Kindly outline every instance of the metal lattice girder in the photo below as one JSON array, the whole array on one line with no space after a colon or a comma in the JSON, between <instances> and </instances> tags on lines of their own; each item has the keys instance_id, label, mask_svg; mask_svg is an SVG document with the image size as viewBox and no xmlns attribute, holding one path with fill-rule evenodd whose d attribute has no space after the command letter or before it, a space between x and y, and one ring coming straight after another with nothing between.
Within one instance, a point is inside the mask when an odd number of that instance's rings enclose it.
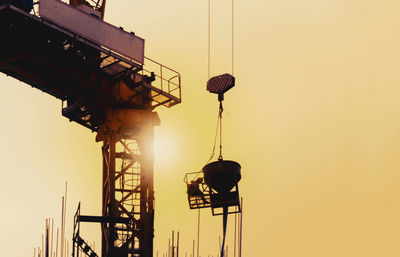
<instances>
[{"instance_id":1,"label":"metal lattice girder","mask_svg":"<svg viewBox=\"0 0 400 257\"><path fill-rule=\"evenodd\" d=\"M132 257L152 257L154 229L154 201L153 178L153 127L159 123L158 117L154 112L126 110L112 110L107 115L109 123L100 129L97 139L103 141L103 217L131 219L129 223L102 223L102 255L109 257L123 256Z\"/></svg>"}]
</instances>

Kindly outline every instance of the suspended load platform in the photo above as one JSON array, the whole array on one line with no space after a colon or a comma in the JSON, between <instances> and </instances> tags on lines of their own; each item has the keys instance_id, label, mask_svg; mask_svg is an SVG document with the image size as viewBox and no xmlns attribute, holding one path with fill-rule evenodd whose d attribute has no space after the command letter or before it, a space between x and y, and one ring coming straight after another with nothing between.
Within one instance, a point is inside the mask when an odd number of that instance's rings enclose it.
<instances>
[{"instance_id":1,"label":"suspended load platform","mask_svg":"<svg viewBox=\"0 0 400 257\"><path fill-rule=\"evenodd\" d=\"M241 211L240 207L238 183L241 178L241 166L237 162L222 160L217 160L219 161L212 162L203 167L202 172L187 173L184 180L187 184L187 188L188 200L190 209L209 208L210 206L213 215L222 215L224 207L227 208L227 214L236 213Z\"/></svg>"},{"instance_id":2,"label":"suspended load platform","mask_svg":"<svg viewBox=\"0 0 400 257\"><path fill-rule=\"evenodd\" d=\"M221 75L210 78L207 84L207 90L211 93L217 94L219 103L217 133L220 128L220 154L217 161L209 163L214 155L214 149L210 159L200 172L186 173L184 180L187 186L187 191L189 206L192 209L206 208L211 207L213 215L227 215L233 213L241 213L241 208L239 198L239 194L238 183L241 178L241 165L235 161L223 160L222 153L222 118L224 94L235 86L235 78L231 75L226 73ZM218 138L216 134L215 140Z\"/></svg>"},{"instance_id":3,"label":"suspended load platform","mask_svg":"<svg viewBox=\"0 0 400 257\"><path fill-rule=\"evenodd\" d=\"M207 90L211 93L218 95L219 106L217 127L212 154L201 172L187 173L184 179L187 186L187 192L190 209L197 209L211 207L213 215L222 215L223 221L223 236L220 256L225 257L225 244L228 215L235 213L241 213L241 205L239 199L239 194L238 183L241 178L241 167L239 163L229 160L224 160L222 154L222 119L224 94L235 86L235 78L230 74L226 73L221 75L210 78L207 83ZM220 140L219 149L219 155L218 160L210 163L214 156L218 131Z\"/></svg>"}]
</instances>

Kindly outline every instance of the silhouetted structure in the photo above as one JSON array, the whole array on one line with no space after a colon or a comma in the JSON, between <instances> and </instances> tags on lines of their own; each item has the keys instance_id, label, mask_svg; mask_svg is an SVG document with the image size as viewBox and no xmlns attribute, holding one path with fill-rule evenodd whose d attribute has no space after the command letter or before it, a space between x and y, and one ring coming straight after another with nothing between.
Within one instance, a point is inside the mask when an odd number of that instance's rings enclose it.
<instances>
[{"instance_id":1,"label":"silhouetted structure","mask_svg":"<svg viewBox=\"0 0 400 257\"><path fill-rule=\"evenodd\" d=\"M240 211L238 184L241 178L241 167L237 162L224 160L222 156L222 115L223 109L222 102L224 99L224 93L234 87L235 83L235 78L229 74L224 74L211 78L207 83L207 90L218 95L219 109L217 133L220 128L220 153L217 161L209 163L203 167L202 172L195 172L186 174L184 181L187 183L187 190L189 205L191 209L207 208L211 207L213 215L223 214L224 211L217 210L221 208L226 210L227 213L235 213ZM214 150L210 159L211 160L214 155Z\"/></svg>"},{"instance_id":2,"label":"silhouetted structure","mask_svg":"<svg viewBox=\"0 0 400 257\"><path fill-rule=\"evenodd\" d=\"M211 207L213 215L223 215L223 240L221 250L221 257L224 257L224 249L227 220L228 214L241 212L241 207L239 197L238 183L241 178L241 167L239 163L232 161L223 160L222 153L222 118L224 94L229 90L235 86L235 78L229 74L224 74L211 78L207 83L207 90L218 95L219 109L217 132L215 139L216 142L219 127L220 143L220 153L217 161L206 164L200 172L187 173L184 180L187 185L187 190L189 205L191 209L198 209ZM209 161L214 157L215 143L214 142L213 152Z\"/></svg>"},{"instance_id":3,"label":"silhouetted structure","mask_svg":"<svg viewBox=\"0 0 400 257\"><path fill-rule=\"evenodd\" d=\"M201 172L197 172L187 173L185 177L185 181L187 185L187 190L189 206L192 209L207 208L211 208L213 215L222 215L225 207L227 210L227 214L241 212L240 205L238 183L241 177L240 166L237 162L223 160L219 160L208 164L203 168Z\"/></svg>"},{"instance_id":4,"label":"silhouetted structure","mask_svg":"<svg viewBox=\"0 0 400 257\"><path fill-rule=\"evenodd\" d=\"M0 0L0 71L55 97L62 101L62 115L97 133L96 141L102 142L103 171L102 216L83 216L78 213L75 219L75 226L79 227L79 222L100 222L102 227L102 257L149 257L153 255L154 213L153 166L153 127L160 123L157 113L152 110L161 105L170 107L181 102L180 74L144 56L144 40L133 33L114 26L103 21L105 0L93 0L90 5L87 1L71 0L72 6L58 0L41 0L35 3L32 12L25 1ZM73 239L75 249L84 247L84 253L95 256L76 232Z\"/></svg>"}]
</instances>

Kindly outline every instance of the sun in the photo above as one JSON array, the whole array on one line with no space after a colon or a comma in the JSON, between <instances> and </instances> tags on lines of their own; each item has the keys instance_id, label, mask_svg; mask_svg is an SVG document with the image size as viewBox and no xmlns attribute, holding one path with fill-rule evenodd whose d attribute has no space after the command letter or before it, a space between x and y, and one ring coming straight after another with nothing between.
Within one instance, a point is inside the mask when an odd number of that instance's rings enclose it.
<instances>
[{"instance_id":1,"label":"sun","mask_svg":"<svg viewBox=\"0 0 400 257\"><path fill-rule=\"evenodd\" d=\"M176 142L172 136L165 130L163 130L159 129L161 130L156 130L154 140L154 162L158 165L166 165L171 164L171 162L175 161L176 152L177 148L176 146Z\"/></svg>"}]
</instances>

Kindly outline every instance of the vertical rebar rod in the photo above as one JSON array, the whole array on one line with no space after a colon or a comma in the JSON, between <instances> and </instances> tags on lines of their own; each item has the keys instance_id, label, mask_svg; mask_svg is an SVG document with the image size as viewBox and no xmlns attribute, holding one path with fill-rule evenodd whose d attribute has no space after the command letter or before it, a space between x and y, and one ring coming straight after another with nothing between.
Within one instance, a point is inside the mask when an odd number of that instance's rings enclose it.
<instances>
[{"instance_id":1,"label":"vertical rebar rod","mask_svg":"<svg viewBox=\"0 0 400 257\"><path fill-rule=\"evenodd\" d=\"M234 222L235 223L234 228L234 257L236 257L236 249L237 233L237 213L235 213L235 217ZM237 207L234 208L237 210Z\"/></svg>"},{"instance_id":2,"label":"vertical rebar rod","mask_svg":"<svg viewBox=\"0 0 400 257\"><path fill-rule=\"evenodd\" d=\"M171 248L171 239L168 239L168 257L172 257L170 256Z\"/></svg>"},{"instance_id":3,"label":"vertical rebar rod","mask_svg":"<svg viewBox=\"0 0 400 257\"><path fill-rule=\"evenodd\" d=\"M221 239L219 235L219 252L221 252ZM222 256L221 255L221 257L222 257Z\"/></svg>"},{"instance_id":4,"label":"vertical rebar rod","mask_svg":"<svg viewBox=\"0 0 400 257\"><path fill-rule=\"evenodd\" d=\"M49 224L50 220L48 218L46 221L45 241L45 256L48 257L49 257Z\"/></svg>"},{"instance_id":5,"label":"vertical rebar rod","mask_svg":"<svg viewBox=\"0 0 400 257\"><path fill-rule=\"evenodd\" d=\"M42 255L44 248L44 236L42 233L42 242L41 255Z\"/></svg>"},{"instance_id":6,"label":"vertical rebar rod","mask_svg":"<svg viewBox=\"0 0 400 257\"><path fill-rule=\"evenodd\" d=\"M174 231L172 231L172 257L175 257L175 255L174 248L175 250L174 241Z\"/></svg>"},{"instance_id":7,"label":"vertical rebar rod","mask_svg":"<svg viewBox=\"0 0 400 257\"><path fill-rule=\"evenodd\" d=\"M197 233L198 231L197 236L197 257L199 257L199 248L200 242L199 244L200 240L200 209L198 209L198 229Z\"/></svg>"},{"instance_id":8,"label":"vertical rebar rod","mask_svg":"<svg viewBox=\"0 0 400 257\"><path fill-rule=\"evenodd\" d=\"M60 241L60 256L63 257L63 228L64 212L64 195L62 198L62 215L61 224Z\"/></svg>"},{"instance_id":9,"label":"vertical rebar rod","mask_svg":"<svg viewBox=\"0 0 400 257\"><path fill-rule=\"evenodd\" d=\"M177 233L177 257L179 257L179 230Z\"/></svg>"},{"instance_id":10,"label":"vertical rebar rod","mask_svg":"<svg viewBox=\"0 0 400 257\"><path fill-rule=\"evenodd\" d=\"M58 249L59 235L59 228L57 228L57 232L56 247L56 252L55 256L58 257Z\"/></svg>"},{"instance_id":11,"label":"vertical rebar rod","mask_svg":"<svg viewBox=\"0 0 400 257\"><path fill-rule=\"evenodd\" d=\"M64 200L65 198L64 205L64 212L63 227L64 227L63 230L63 236L64 240L66 240L65 237L65 225L66 219L67 203L67 181L65 184L65 196ZM66 254L63 256L67 257ZM64 247L65 249L65 245L64 243Z\"/></svg>"},{"instance_id":12,"label":"vertical rebar rod","mask_svg":"<svg viewBox=\"0 0 400 257\"><path fill-rule=\"evenodd\" d=\"M54 224L54 219L52 219L51 228L51 243L50 252L50 256L54 255L53 254L53 240Z\"/></svg>"},{"instance_id":13,"label":"vertical rebar rod","mask_svg":"<svg viewBox=\"0 0 400 257\"><path fill-rule=\"evenodd\" d=\"M243 198L241 198L241 205L240 220L240 233L239 248L239 257L241 257L242 249L242 224L243 208Z\"/></svg>"}]
</instances>

